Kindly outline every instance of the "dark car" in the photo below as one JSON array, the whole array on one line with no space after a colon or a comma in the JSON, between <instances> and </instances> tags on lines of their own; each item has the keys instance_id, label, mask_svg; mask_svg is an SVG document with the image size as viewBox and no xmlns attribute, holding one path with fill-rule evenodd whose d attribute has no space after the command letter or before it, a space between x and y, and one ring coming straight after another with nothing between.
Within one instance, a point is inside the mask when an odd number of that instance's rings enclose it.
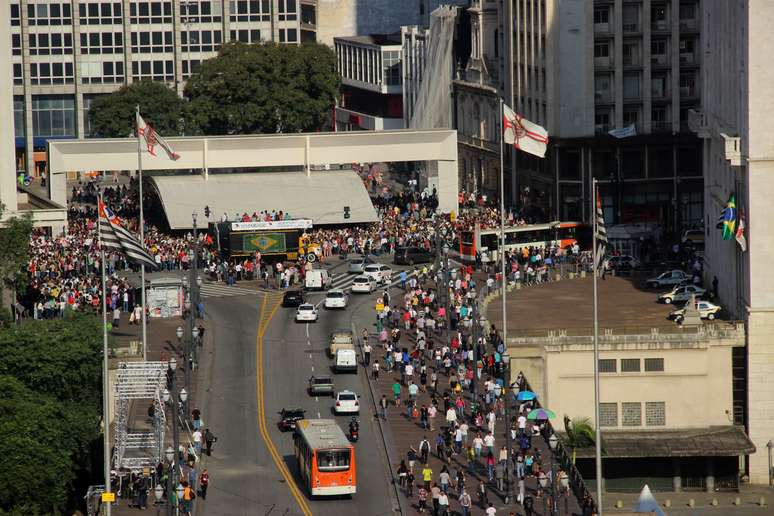
<instances>
[{"instance_id":1,"label":"dark car","mask_svg":"<svg viewBox=\"0 0 774 516\"><path fill-rule=\"evenodd\" d=\"M302 290L291 290L284 293L282 304L283 307L297 307L304 303L305 299Z\"/></svg>"},{"instance_id":2,"label":"dark car","mask_svg":"<svg viewBox=\"0 0 774 516\"><path fill-rule=\"evenodd\" d=\"M428 263L432 261L434 257L432 252L425 249L417 247L402 247L395 250L394 261L395 264L408 265L413 265L417 263Z\"/></svg>"},{"instance_id":3,"label":"dark car","mask_svg":"<svg viewBox=\"0 0 774 516\"><path fill-rule=\"evenodd\" d=\"M300 408L295 408L291 409L282 409L279 414L281 419L278 423L278 426L281 431L287 431L294 430L296 426L296 422L305 418L305 411Z\"/></svg>"}]
</instances>

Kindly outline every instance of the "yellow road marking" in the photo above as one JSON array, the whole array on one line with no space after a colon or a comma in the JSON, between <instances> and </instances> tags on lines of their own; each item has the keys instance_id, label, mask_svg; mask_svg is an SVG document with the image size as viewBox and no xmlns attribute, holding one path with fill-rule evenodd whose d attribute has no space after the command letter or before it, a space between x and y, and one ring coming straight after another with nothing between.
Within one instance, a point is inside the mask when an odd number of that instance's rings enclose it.
<instances>
[{"instance_id":1,"label":"yellow road marking","mask_svg":"<svg viewBox=\"0 0 774 516\"><path fill-rule=\"evenodd\" d=\"M260 313L261 321L258 328L256 343L256 387L258 407L258 422L261 435L272 458L304 515L311 516L312 512L309 507L305 498L298 488L282 457L278 452L268 433L266 424L263 381L263 338L269 323L275 314L281 303L281 299L276 299L266 317L267 300L269 296L264 296Z\"/></svg>"}]
</instances>

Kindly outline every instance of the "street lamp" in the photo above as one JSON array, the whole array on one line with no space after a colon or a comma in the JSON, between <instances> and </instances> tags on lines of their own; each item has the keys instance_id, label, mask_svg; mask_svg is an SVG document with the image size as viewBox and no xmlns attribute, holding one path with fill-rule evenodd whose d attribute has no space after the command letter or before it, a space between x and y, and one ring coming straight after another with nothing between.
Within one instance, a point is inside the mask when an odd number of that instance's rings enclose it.
<instances>
[{"instance_id":1,"label":"street lamp","mask_svg":"<svg viewBox=\"0 0 774 516\"><path fill-rule=\"evenodd\" d=\"M770 486L774 485L774 469L772 461L772 451L774 448L774 441L769 440L766 445L768 452L768 462L769 484Z\"/></svg>"},{"instance_id":2,"label":"street lamp","mask_svg":"<svg viewBox=\"0 0 774 516\"><path fill-rule=\"evenodd\" d=\"M160 511L159 507L162 503L163 491L161 484L156 484L155 488L154 488L153 492L155 499L156 512L157 516L159 515Z\"/></svg>"},{"instance_id":3,"label":"street lamp","mask_svg":"<svg viewBox=\"0 0 774 516\"><path fill-rule=\"evenodd\" d=\"M552 452L555 452L558 444L558 439L555 433L552 433L552 434L548 440L548 443L550 448Z\"/></svg>"},{"instance_id":4,"label":"street lamp","mask_svg":"<svg viewBox=\"0 0 774 516\"><path fill-rule=\"evenodd\" d=\"M178 326L176 330L176 336L178 340L181 340L183 336L183 331L182 327Z\"/></svg>"},{"instance_id":5,"label":"street lamp","mask_svg":"<svg viewBox=\"0 0 774 516\"><path fill-rule=\"evenodd\" d=\"M171 396L169 391L165 389L162 393L162 397L167 401L171 400L171 413L173 428L173 442L174 448L168 447L165 455L169 463L167 491L168 502L167 503L167 515L172 516L172 506L171 501L172 489L177 463L177 455L179 451L178 420L178 399L176 387L176 376L177 360L173 356L168 362L169 369L171 370ZM182 329L178 328L181 334Z\"/></svg>"},{"instance_id":6,"label":"street lamp","mask_svg":"<svg viewBox=\"0 0 774 516\"><path fill-rule=\"evenodd\" d=\"M548 443L553 456L551 466L552 470L551 485L551 497L552 501L551 506L551 511L554 515L558 513L557 478L558 473L557 468L556 453L555 455L559 440L555 433L552 433L548 440Z\"/></svg>"},{"instance_id":7,"label":"street lamp","mask_svg":"<svg viewBox=\"0 0 774 516\"><path fill-rule=\"evenodd\" d=\"M506 444L507 450L507 458L505 472L506 487L505 502L507 505L513 497L513 487L510 477L510 473L512 461L512 447L511 428L512 424L510 414L510 408L511 404L510 395L510 379L511 375L510 364L510 356L506 348L501 358L505 367L504 376L503 389L505 401Z\"/></svg>"},{"instance_id":8,"label":"street lamp","mask_svg":"<svg viewBox=\"0 0 774 516\"><path fill-rule=\"evenodd\" d=\"M178 507L180 504L180 502L183 498L184 492L184 488L181 483L178 483L176 490L177 497L176 500Z\"/></svg>"}]
</instances>

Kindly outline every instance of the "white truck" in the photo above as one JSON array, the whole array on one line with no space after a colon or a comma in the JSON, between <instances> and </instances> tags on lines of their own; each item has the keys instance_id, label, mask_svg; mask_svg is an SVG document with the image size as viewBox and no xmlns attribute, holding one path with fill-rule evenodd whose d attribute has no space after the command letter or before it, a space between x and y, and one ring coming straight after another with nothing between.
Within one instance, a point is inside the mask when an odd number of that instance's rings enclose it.
<instances>
[{"instance_id":1,"label":"white truck","mask_svg":"<svg viewBox=\"0 0 774 516\"><path fill-rule=\"evenodd\" d=\"M335 356L335 361L334 368L335 372L357 372L357 355L355 349L338 349Z\"/></svg>"},{"instance_id":2,"label":"white truck","mask_svg":"<svg viewBox=\"0 0 774 516\"><path fill-rule=\"evenodd\" d=\"M308 290L323 290L329 288L331 282L331 278L327 270L321 269L314 269L306 271L305 282L305 288Z\"/></svg>"}]
</instances>

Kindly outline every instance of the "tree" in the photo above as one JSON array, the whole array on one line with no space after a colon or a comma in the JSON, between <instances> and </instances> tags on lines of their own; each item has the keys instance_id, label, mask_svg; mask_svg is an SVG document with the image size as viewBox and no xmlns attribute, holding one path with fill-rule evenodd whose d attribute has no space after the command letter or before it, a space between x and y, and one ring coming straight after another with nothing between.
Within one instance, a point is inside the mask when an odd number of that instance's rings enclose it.
<instances>
[{"instance_id":1,"label":"tree","mask_svg":"<svg viewBox=\"0 0 774 516\"><path fill-rule=\"evenodd\" d=\"M293 132L318 130L324 123L336 98L339 82L335 69L335 53L325 45L309 44L290 46L271 44L258 44L229 43L222 47L217 57L203 62L199 72L193 75L187 83L184 94L188 100L186 124L191 132L216 135Z\"/></svg>"},{"instance_id":2,"label":"tree","mask_svg":"<svg viewBox=\"0 0 774 516\"><path fill-rule=\"evenodd\" d=\"M95 98L90 107L89 116L92 129L95 136L104 138L113 137L129 137L135 133L135 120L136 106L140 107L141 115L163 136L180 134L183 113L184 103L174 90L163 83L148 80L144 80L124 86L113 93Z\"/></svg>"},{"instance_id":3,"label":"tree","mask_svg":"<svg viewBox=\"0 0 774 516\"><path fill-rule=\"evenodd\" d=\"M15 514L62 514L67 498L67 489L74 476L70 454L63 447L67 434L71 429L62 424L63 412L61 405L56 400L27 388L23 383L12 377L3 375L0 380L0 435L0 512Z\"/></svg>"},{"instance_id":4,"label":"tree","mask_svg":"<svg viewBox=\"0 0 774 516\"><path fill-rule=\"evenodd\" d=\"M7 292L22 291L26 285L27 278L26 269L29 259L29 243L33 225L31 216L28 214L22 217L11 217L4 221L0 230L0 313L3 320L8 321L8 311L3 308L13 301L11 297L6 295ZM5 209L4 205L0 203L0 220Z\"/></svg>"},{"instance_id":5,"label":"tree","mask_svg":"<svg viewBox=\"0 0 774 516\"><path fill-rule=\"evenodd\" d=\"M575 463L576 455L576 449L581 448L589 447L595 444L595 432L590 422L590 419L586 417L578 417L571 419L566 414L564 417L564 423L567 435L564 444L572 450L572 462Z\"/></svg>"}]
</instances>

